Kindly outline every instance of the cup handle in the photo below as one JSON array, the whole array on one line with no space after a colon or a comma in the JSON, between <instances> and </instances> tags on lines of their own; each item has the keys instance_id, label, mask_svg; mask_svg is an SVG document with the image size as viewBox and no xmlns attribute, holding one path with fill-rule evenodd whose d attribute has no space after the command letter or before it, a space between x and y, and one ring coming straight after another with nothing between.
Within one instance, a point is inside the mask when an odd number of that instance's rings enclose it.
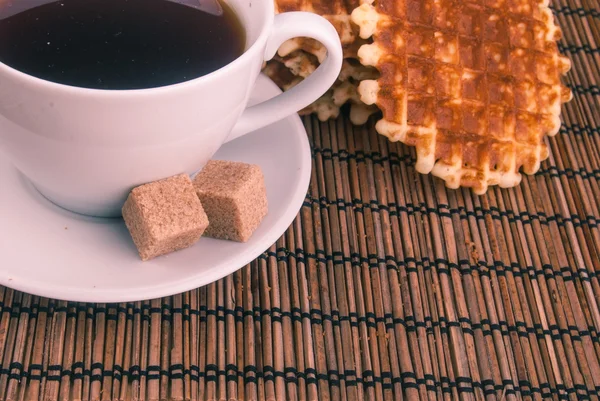
<instances>
[{"instance_id":1,"label":"cup handle","mask_svg":"<svg viewBox=\"0 0 600 401\"><path fill-rule=\"evenodd\" d=\"M226 141L230 141L255 130L280 120L304 108L316 100L334 84L340 73L343 59L342 47L337 31L326 19L316 14L305 12L287 12L275 16L274 25L265 50L265 60L270 60L285 41L297 37L310 37L322 43L327 50L327 56L323 63L309 76L293 88L269 100L250 107L245 110Z\"/></svg>"}]
</instances>

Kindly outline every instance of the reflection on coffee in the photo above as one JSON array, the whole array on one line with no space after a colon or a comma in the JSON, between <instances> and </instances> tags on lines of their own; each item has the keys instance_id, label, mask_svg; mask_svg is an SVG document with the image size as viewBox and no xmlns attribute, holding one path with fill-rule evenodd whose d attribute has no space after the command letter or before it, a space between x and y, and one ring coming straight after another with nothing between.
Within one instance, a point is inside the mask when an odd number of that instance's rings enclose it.
<instances>
[{"instance_id":1,"label":"reflection on coffee","mask_svg":"<svg viewBox=\"0 0 600 401\"><path fill-rule=\"evenodd\" d=\"M245 44L245 33L239 20L231 8L218 0L91 0L14 0L0 5L0 61L22 72L50 81L80 87L100 89L139 89L157 87L179 83L203 76L228 64L243 53ZM32 5L28 9L19 1Z\"/></svg>"}]
</instances>

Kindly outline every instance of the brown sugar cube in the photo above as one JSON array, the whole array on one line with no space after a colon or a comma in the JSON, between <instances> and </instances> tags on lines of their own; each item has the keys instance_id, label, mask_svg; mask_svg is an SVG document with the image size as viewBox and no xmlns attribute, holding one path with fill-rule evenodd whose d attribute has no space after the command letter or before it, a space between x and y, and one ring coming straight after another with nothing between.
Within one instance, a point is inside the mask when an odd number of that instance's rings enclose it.
<instances>
[{"instance_id":1,"label":"brown sugar cube","mask_svg":"<svg viewBox=\"0 0 600 401\"><path fill-rule=\"evenodd\" d=\"M123 218L143 261L162 255L189 247L199 240L208 225L209 221L200 201L197 196L190 178L186 174L182 174L136 187L131 192L122 209Z\"/></svg>"},{"instance_id":2,"label":"brown sugar cube","mask_svg":"<svg viewBox=\"0 0 600 401\"><path fill-rule=\"evenodd\" d=\"M212 160L208 162L201 172L194 178L194 186L208 216L210 223L204 235L209 237L244 242L248 241L267 213L268 209L265 184L263 175L259 166L236 162Z\"/></svg>"}]
</instances>

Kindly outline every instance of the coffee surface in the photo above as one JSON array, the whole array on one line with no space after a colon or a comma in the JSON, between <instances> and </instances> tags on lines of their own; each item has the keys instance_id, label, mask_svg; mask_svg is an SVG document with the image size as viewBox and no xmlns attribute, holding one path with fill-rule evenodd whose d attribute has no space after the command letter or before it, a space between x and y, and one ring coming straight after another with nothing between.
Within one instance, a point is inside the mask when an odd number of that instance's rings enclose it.
<instances>
[{"instance_id":1,"label":"coffee surface","mask_svg":"<svg viewBox=\"0 0 600 401\"><path fill-rule=\"evenodd\" d=\"M210 73L228 64L244 53L245 33L234 11L224 3L216 3L220 13L208 12L177 0L66 0L54 1L14 13L10 9L19 1L36 3L32 0L16 0L0 5L0 62L27 74L50 81L73 86L98 89L140 89L164 86L184 82ZM198 0L214 2L218 0Z\"/></svg>"}]
</instances>

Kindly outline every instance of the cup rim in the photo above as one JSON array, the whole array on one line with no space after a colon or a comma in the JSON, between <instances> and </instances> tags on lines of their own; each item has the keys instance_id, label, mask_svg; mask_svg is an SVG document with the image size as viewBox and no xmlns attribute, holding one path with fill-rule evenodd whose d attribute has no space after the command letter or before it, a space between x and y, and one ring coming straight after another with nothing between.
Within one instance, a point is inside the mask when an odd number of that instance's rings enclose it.
<instances>
[{"instance_id":1,"label":"cup rim","mask_svg":"<svg viewBox=\"0 0 600 401\"><path fill-rule=\"evenodd\" d=\"M18 70L0 61L0 75L8 75L9 78L28 81L29 84L37 86L41 89L67 91L73 94L83 95L106 96L111 97L116 95L120 97L127 96L135 96L155 94L159 94L176 89L182 90L189 86L197 84L202 81L212 79L228 73L253 55L260 43L265 42L270 32L270 28L273 24L275 13L274 4L274 0L265 1L265 21L257 38L241 55L229 63L216 70L209 73L193 79L169 85L149 88L135 89L108 89L88 88L58 83L40 78L34 76Z\"/></svg>"}]
</instances>

